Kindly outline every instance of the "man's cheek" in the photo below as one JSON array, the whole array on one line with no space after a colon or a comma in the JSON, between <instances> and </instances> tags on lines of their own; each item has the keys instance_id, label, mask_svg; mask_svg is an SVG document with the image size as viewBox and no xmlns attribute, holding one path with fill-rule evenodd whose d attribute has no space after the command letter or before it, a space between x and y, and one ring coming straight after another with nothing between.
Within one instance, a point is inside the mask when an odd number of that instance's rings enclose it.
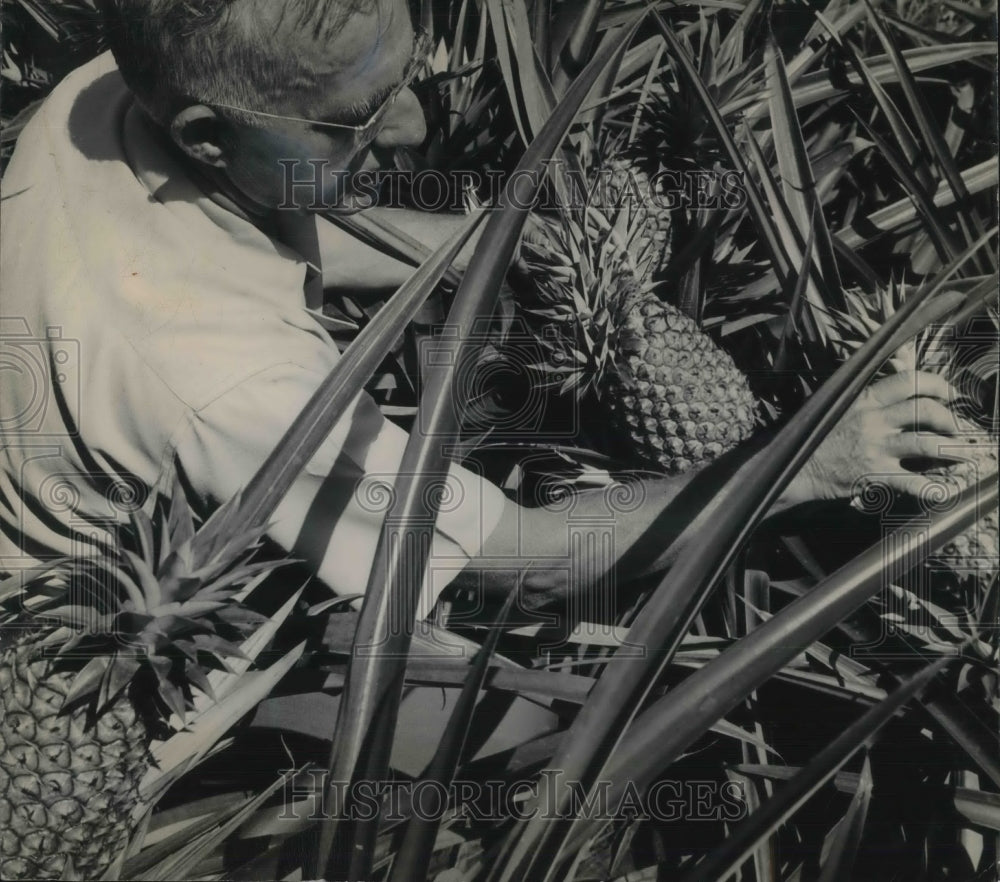
<instances>
[{"instance_id":1,"label":"man's cheek","mask_svg":"<svg viewBox=\"0 0 1000 882\"><path fill-rule=\"evenodd\" d=\"M272 207L293 207L305 210L333 209L340 204L348 190L347 183L351 176L344 158L345 148L341 141L321 133L299 132L291 134L259 129L243 142L239 165L231 173L235 183L249 196Z\"/></svg>"},{"instance_id":2,"label":"man's cheek","mask_svg":"<svg viewBox=\"0 0 1000 882\"><path fill-rule=\"evenodd\" d=\"M308 151L302 150L303 146L294 139L263 129L258 129L250 132L243 140L244 154L251 164L259 168L280 168L277 161L284 159L304 157Z\"/></svg>"},{"instance_id":3,"label":"man's cheek","mask_svg":"<svg viewBox=\"0 0 1000 882\"><path fill-rule=\"evenodd\" d=\"M243 139L241 149L236 152L231 175L237 185L251 196L279 194L282 189L282 182L289 164L300 165L308 159L309 150L300 142L259 129Z\"/></svg>"},{"instance_id":4,"label":"man's cheek","mask_svg":"<svg viewBox=\"0 0 1000 882\"><path fill-rule=\"evenodd\" d=\"M342 186L335 168L329 159L329 147L321 136L313 138L306 134L293 137L272 134L260 137L254 149L252 173L256 176L255 180L248 182L249 186L266 195L268 202L275 204L287 202L290 193L298 206L315 210L335 200Z\"/></svg>"}]
</instances>

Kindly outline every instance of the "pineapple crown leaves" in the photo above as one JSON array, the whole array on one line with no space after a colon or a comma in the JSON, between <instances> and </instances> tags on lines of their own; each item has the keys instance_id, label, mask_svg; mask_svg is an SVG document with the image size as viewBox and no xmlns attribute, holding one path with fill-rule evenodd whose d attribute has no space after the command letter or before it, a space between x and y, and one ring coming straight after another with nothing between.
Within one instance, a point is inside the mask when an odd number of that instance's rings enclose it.
<instances>
[{"instance_id":1,"label":"pineapple crown leaves","mask_svg":"<svg viewBox=\"0 0 1000 882\"><path fill-rule=\"evenodd\" d=\"M858 348L902 306L908 296L906 283L891 280L888 285L871 292L855 288L842 291L846 312L828 308L832 329L831 344L841 357L846 357ZM911 370L929 371L942 374L957 388L962 389L966 384L964 374L969 373L961 352L961 341L955 339L954 326L946 323L924 330L898 350L881 374ZM965 398L951 403L974 411L977 402ZM991 359L995 365L997 355L994 347Z\"/></svg>"},{"instance_id":2,"label":"pineapple crown leaves","mask_svg":"<svg viewBox=\"0 0 1000 882\"><path fill-rule=\"evenodd\" d=\"M628 147L628 155L651 174L664 167L665 156L671 168L706 169L726 160L725 151L699 99L683 76L679 76L674 60L668 60L654 89L649 90L645 106L639 117L635 135ZM695 59L708 92L719 106L730 104L743 96L747 101L762 77L762 64L745 64L743 47L734 45L740 38L735 27L718 47L718 22L701 19L700 26L701 38L697 49L685 38L689 54Z\"/></svg>"},{"instance_id":3,"label":"pineapple crown leaves","mask_svg":"<svg viewBox=\"0 0 1000 882\"><path fill-rule=\"evenodd\" d=\"M612 130L600 134L596 148L590 152L590 162L585 171L588 181L588 204L610 213L630 209L629 217L650 207L653 194L650 190L648 180L641 180L661 170L659 162L651 163L644 162L647 158L629 139L627 134Z\"/></svg>"},{"instance_id":4,"label":"pineapple crown leaves","mask_svg":"<svg viewBox=\"0 0 1000 882\"><path fill-rule=\"evenodd\" d=\"M229 671L226 658L245 658L238 643L269 620L245 606L241 600L273 570L289 561L273 560L251 562L265 528L246 529L230 516L211 519L198 530L183 488L177 483L168 504L161 498L154 519L139 510L132 515L132 548L122 548L116 555L108 552L36 575L19 593L11 594L4 606L19 605L19 612L4 621L33 620L42 630L33 643L67 659L71 651L90 659L76 672L68 701L92 703L98 713L109 705L142 671L151 672L155 680L154 693L183 723L192 685L211 696L206 666Z\"/></svg>"},{"instance_id":5,"label":"pineapple crown leaves","mask_svg":"<svg viewBox=\"0 0 1000 882\"><path fill-rule=\"evenodd\" d=\"M845 358L862 345L901 307L906 298L906 283L891 280L888 285L873 292L869 292L856 288L843 290L843 301L847 309L843 311L832 308L825 309L831 320L831 333L830 342L837 356ZM921 350L928 333L923 332L898 350L888 364L891 373L917 369L922 364ZM883 369L882 376L887 372Z\"/></svg>"},{"instance_id":6,"label":"pineapple crown leaves","mask_svg":"<svg viewBox=\"0 0 1000 882\"><path fill-rule=\"evenodd\" d=\"M628 210L609 213L605 207L588 204L575 211L564 209L555 217L539 222L534 236L523 244L522 257L530 281L533 301L522 303L522 308L530 323L556 333L538 334L539 341L551 356L545 364L534 365L543 386L556 387L559 394L574 393L578 398L598 389L607 370L612 368L619 329L635 297L642 291L634 256L641 251L633 244L641 231L642 217Z\"/></svg>"}]
</instances>

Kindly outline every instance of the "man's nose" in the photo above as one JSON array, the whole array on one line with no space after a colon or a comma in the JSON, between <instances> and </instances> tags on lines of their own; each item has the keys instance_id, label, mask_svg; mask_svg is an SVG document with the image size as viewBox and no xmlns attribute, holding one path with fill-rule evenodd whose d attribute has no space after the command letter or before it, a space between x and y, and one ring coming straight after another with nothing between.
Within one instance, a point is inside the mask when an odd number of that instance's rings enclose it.
<instances>
[{"instance_id":1,"label":"man's nose","mask_svg":"<svg viewBox=\"0 0 1000 882\"><path fill-rule=\"evenodd\" d=\"M405 146L417 146L423 142L427 135L426 123L421 105L415 93L409 89L405 89L400 92L387 114L383 125L374 143L379 147L390 148Z\"/></svg>"}]
</instances>

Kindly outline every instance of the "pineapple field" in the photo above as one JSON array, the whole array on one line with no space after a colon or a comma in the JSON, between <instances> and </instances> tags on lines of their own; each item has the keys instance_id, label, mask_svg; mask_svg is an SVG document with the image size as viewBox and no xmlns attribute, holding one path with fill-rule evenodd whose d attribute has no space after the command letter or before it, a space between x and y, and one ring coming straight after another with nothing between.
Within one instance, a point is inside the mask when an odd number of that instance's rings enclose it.
<instances>
[{"instance_id":1,"label":"pineapple field","mask_svg":"<svg viewBox=\"0 0 1000 882\"><path fill-rule=\"evenodd\" d=\"M443 180L469 219L459 237L431 250L379 215L328 212L327 220L414 270L408 281L378 304L355 303L341 359L249 485L204 519L180 482L151 509L134 511L120 547L85 563L53 559L29 571L0 573L0 879L247 880L817 882L990 882L1000 866L1000 541L997 494L1000 382L996 5L990 0L410 0L412 19L431 39L414 89L428 123L425 143L394 152L400 180ZM640 476L684 476L689 482L658 524L635 542L595 599L545 608L521 594L526 572L506 572L505 601L485 604L469 589L446 591L428 620L416 618L417 579L379 557L363 597L332 597L299 562L276 553L266 531L291 483L363 389L410 438L382 539L423 536L425 508L438 513L435 477L451 460L473 466L522 506L565 510L572 540L615 543L615 515L639 504ZM771 508L847 411L883 384L932 376L949 387L950 446L906 463L908 493L879 473L858 481L848 495L775 514ZM64 75L104 50L97 4L86 0L3 0L2 159L5 169L25 124ZM612 516L600 524L572 515L580 493L602 492ZM422 207L419 188L400 186L399 205ZM463 273L452 266L473 236L476 249ZM669 553L665 573L641 563ZM424 572L427 549L404 560Z\"/></svg>"}]
</instances>

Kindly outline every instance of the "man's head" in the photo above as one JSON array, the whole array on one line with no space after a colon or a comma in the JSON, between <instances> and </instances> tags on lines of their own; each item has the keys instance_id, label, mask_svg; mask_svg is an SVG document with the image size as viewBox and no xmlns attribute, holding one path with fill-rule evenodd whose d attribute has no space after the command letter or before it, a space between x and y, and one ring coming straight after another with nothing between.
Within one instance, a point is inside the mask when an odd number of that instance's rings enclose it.
<instances>
[{"instance_id":1,"label":"man's head","mask_svg":"<svg viewBox=\"0 0 1000 882\"><path fill-rule=\"evenodd\" d=\"M359 141L351 127L364 125L392 94L402 79L413 54L414 36L405 0L102 0L109 41L123 76L147 112L191 158L218 170L239 193L262 207L275 207L283 202L288 160L327 162L322 200L331 202ZM419 143L425 135L423 115L412 91L399 90L379 121L374 147L389 147Z\"/></svg>"}]
</instances>

